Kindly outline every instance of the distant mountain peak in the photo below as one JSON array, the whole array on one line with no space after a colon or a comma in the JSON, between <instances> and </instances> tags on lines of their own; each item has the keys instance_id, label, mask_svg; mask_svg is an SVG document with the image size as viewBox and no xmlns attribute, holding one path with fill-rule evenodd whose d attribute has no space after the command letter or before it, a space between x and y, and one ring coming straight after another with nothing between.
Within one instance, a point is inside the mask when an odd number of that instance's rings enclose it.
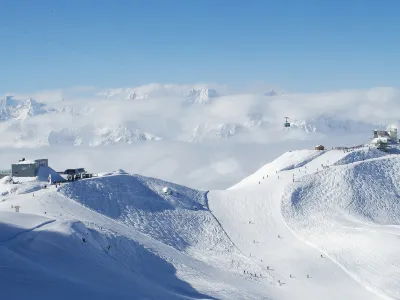
<instances>
[{"instance_id":1,"label":"distant mountain peak","mask_svg":"<svg viewBox=\"0 0 400 300\"><path fill-rule=\"evenodd\" d=\"M161 140L162 138L143 131L144 130L138 129L132 129L124 125L120 125L115 128L110 128L106 127L97 130L97 141L91 144L95 145L93 146L104 144L102 145L118 144L120 143L131 144L138 141Z\"/></svg>"},{"instance_id":2,"label":"distant mountain peak","mask_svg":"<svg viewBox=\"0 0 400 300\"><path fill-rule=\"evenodd\" d=\"M128 99L131 100L141 100L148 99L151 97L148 95L139 95L135 92L131 92L128 96Z\"/></svg>"},{"instance_id":3,"label":"distant mountain peak","mask_svg":"<svg viewBox=\"0 0 400 300\"><path fill-rule=\"evenodd\" d=\"M271 90L265 93L264 92L264 96L274 96L278 95L276 91L272 89Z\"/></svg>"},{"instance_id":4,"label":"distant mountain peak","mask_svg":"<svg viewBox=\"0 0 400 300\"><path fill-rule=\"evenodd\" d=\"M18 100L13 97L9 95L4 97L0 102L0 120L5 121L11 119L25 120L28 116L34 116L43 114L54 110L52 109L47 109L46 104L42 103L30 98L23 100Z\"/></svg>"},{"instance_id":5,"label":"distant mountain peak","mask_svg":"<svg viewBox=\"0 0 400 300\"><path fill-rule=\"evenodd\" d=\"M204 88L202 89L191 89L188 96L187 97L189 103L201 103L199 104L207 103L211 103L213 98L217 97L218 95L215 89Z\"/></svg>"},{"instance_id":6,"label":"distant mountain peak","mask_svg":"<svg viewBox=\"0 0 400 300\"><path fill-rule=\"evenodd\" d=\"M101 96L105 98L123 99L134 100L140 100L152 98L147 94L142 94L136 91L136 89L128 88L120 88L116 89L109 89L105 91L96 94L99 96Z\"/></svg>"}]
</instances>

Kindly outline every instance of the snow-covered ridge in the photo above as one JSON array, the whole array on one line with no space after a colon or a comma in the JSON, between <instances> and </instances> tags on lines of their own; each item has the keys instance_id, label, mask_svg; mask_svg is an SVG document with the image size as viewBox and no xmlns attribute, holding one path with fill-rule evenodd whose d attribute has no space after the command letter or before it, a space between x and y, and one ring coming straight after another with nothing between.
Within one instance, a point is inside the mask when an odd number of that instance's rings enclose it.
<instances>
[{"instance_id":1,"label":"snow-covered ridge","mask_svg":"<svg viewBox=\"0 0 400 300\"><path fill-rule=\"evenodd\" d=\"M25 100L19 100L15 99L11 96L7 96L0 100L0 121L6 121L12 119L20 120L21 121L25 120L29 117L32 117L50 112L54 112L55 109L47 108L46 104L38 102L30 98Z\"/></svg>"}]
</instances>

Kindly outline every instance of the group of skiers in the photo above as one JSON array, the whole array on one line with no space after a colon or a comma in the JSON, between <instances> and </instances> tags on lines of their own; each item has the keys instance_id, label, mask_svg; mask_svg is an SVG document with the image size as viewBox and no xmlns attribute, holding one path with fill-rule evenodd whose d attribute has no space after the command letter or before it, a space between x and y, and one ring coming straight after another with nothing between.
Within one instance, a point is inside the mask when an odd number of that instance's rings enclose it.
<instances>
[{"instance_id":1,"label":"group of skiers","mask_svg":"<svg viewBox=\"0 0 400 300\"><path fill-rule=\"evenodd\" d=\"M255 274L251 273L247 272L249 271L244 270L243 272L244 274L248 274L253 277L257 277L262 278L262 276L260 273L258 277L257 274L258 273L253 273Z\"/></svg>"},{"instance_id":2,"label":"group of skiers","mask_svg":"<svg viewBox=\"0 0 400 300\"><path fill-rule=\"evenodd\" d=\"M262 278L263 277L260 273L258 277L256 273L251 273L245 270L243 270L243 274L249 274L250 276L258 278ZM267 266L267 270L270 271L274 270L270 268L270 266ZM280 285L285 284L279 280L278 279L278 282ZM296 278L291 274L289 274L290 279L291 278ZM278 238L282 238L282 236L278 234L277 236ZM307 273L307 278L311 278L312 277L308 274ZM324 258L324 255L322 254L319 255L321 256L319 257ZM253 239L253 243L256 243L255 239L254 241ZM250 224L253 222L249 221L249 225ZM251 253L250 252L250 257L252 257ZM263 262L263 260L260 261Z\"/></svg>"}]
</instances>

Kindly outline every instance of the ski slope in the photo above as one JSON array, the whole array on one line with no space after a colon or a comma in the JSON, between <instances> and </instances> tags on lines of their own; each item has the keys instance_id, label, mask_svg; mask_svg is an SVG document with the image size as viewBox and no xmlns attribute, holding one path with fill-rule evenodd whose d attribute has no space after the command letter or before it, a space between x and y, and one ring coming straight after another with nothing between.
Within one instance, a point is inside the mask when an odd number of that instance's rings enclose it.
<instances>
[{"instance_id":1,"label":"ski slope","mask_svg":"<svg viewBox=\"0 0 400 300\"><path fill-rule=\"evenodd\" d=\"M289 224L303 239L317 247L334 261L338 263L350 276L370 290L388 299L400 299L400 255L397 250L400 245L400 207L399 203L400 187L399 180L400 158L397 154L376 159L367 160L323 171L305 178L286 190L283 198L282 209L283 215Z\"/></svg>"},{"instance_id":2,"label":"ski slope","mask_svg":"<svg viewBox=\"0 0 400 300\"><path fill-rule=\"evenodd\" d=\"M0 199L1 225L2 232L0 248L0 280L8 284L2 288L2 295L15 299L24 299L34 293L44 299L227 299L234 297L252 299L265 299L265 287L271 283L270 276L256 279L242 273L242 269L262 270L247 257L235 248L217 221L208 210L204 193L155 179L116 173L110 173L102 177L83 180L56 187L40 188L43 184L35 181L18 185L13 191ZM166 185L174 191L172 195L163 195L160 189ZM15 205L20 205L20 213L12 212ZM23 186L37 187L33 193ZM20 289L21 280L30 283Z\"/></svg>"},{"instance_id":3,"label":"ski slope","mask_svg":"<svg viewBox=\"0 0 400 300\"><path fill-rule=\"evenodd\" d=\"M396 156L389 156L373 149L362 149L348 153L340 150L325 151L316 153L312 151L298 151L286 153L227 191L212 191L209 195L210 209L217 218L236 246L256 263L265 269L270 268L269 274L277 281L283 282L282 289L274 294L274 299L372 299L399 299L400 283L398 269L400 256L394 254L398 246L395 242L398 227L388 226L398 224L400 213L394 201L398 194L393 189L394 176L384 179L386 193L391 195L389 203L385 202L384 208L379 200L382 196L375 187L380 185L379 177L384 170L389 169L392 175L398 173L397 165L379 165L384 161L400 161ZM362 168L363 179L352 189L361 193L363 187L369 184L370 179L376 183L356 199L366 199L370 195L375 195L368 203L368 207L377 214L373 215L363 209L362 200L358 203L352 202L355 210L364 212L363 216L355 224L353 219L334 212L332 207L342 208L344 204L339 201L332 203L330 199L334 194L336 199L345 199L346 205L353 200L347 189L345 192L341 183L333 184L335 177L338 182L344 177L335 174L340 168L366 164L371 160L371 166ZM316 178L324 178L325 185L316 191ZM375 227L378 217L379 222L387 224L386 232L382 227ZM369 228L362 226L366 219L370 222ZM346 228L337 233L337 226ZM371 234L364 234L365 230L376 232ZM332 205L321 202L322 198ZM343 165L348 161L352 161L350 165ZM353 181L349 180L348 185L352 186ZM346 235L351 230L354 235ZM375 163L381 167L375 169ZM281 206L282 196L285 202Z\"/></svg>"},{"instance_id":4,"label":"ski slope","mask_svg":"<svg viewBox=\"0 0 400 300\"><path fill-rule=\"evenodd\" d=\"M399 183L400 157L372 149L364 148L349 152L338 150L325 151L305 150L287 152L228 190L204 192L153 178L129 174L121 170L103 173L97 177L45 188L43 180L51 170L44 170L39 179L14 184L6 177L0 181L0 279L3 284L1 295L11 299L25 299L34 294L43 299L283 299L400 299L400 257L397 253L400 232ZM171 190L171 194L162 193L165 187ZM14 212L16 205L20 206L20 213Z\"/></svg>"}]
</instances>

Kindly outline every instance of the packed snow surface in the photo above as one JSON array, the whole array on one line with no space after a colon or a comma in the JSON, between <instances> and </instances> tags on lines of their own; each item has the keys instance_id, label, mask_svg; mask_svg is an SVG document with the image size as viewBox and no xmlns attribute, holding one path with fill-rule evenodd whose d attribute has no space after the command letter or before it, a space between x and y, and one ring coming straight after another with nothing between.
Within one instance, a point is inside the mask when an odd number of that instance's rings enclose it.
<instances>
[{"instance_id":1,"label":"packed snow surface","mask_svg":"<svg viewBox=\"0 0 400 300\"><path fill-rule=\"evenodd\" d=\"M261 274L262 270L247 257L237 250L212 214L208 211L206 193L155 179L135 175L117 174L122 172L112 172L107 176L83 180L65 184L60 187L50 186L43 188L43 182L37 181L6 185L15 187L0 199L0 212L10 215L1 226L3 233L0 249L4 254L0 256L0 279L8 283L2 290L2 294L17 299L23 299L34 293L42 299L198 299L226 299L235 295L240 298L259 299L264 295L261 283L268 284L270 280L269 276L255 280L241 274L243 269L253 269ZM166 195L161 190L166 186L174 191L173 195ZM28 281L30 285L18 288L22 279ZM13 212L15 204L20 206L20 213Z\"/></svg>"},{"instance_id":2,"label":"packed snow surface","mask_svg":"<svg viewBox=\"0 0 400 300\"><path fill-rule=\"evenodd\" d=\"M287 152L228 190L201 191L153 178L129 174L122 170L101 173L96 177L44 188L43 175L30 182L14 183L4 179L0 183L0 280L2 287L1 295L8 299L25 299L34 294L41 299L287 299L400 299L400 257L398 253L400 229L399 186L400 156L362 147L356 150L304 150ZM15 205L20 206L20 213L15 212ZM165 187L173 193L163 193Z\"/></svg>"},{"instance_id":3,"label":"packed snow surface","mask_svg":"<svg viewBox=\"0 0 400 300\"><path fill-rule=\"evenodd\" d=\"M286 153L227 191L214 191L209 193L209 202L210 208L237 247L265 269L273 269L270 273L276 280L280 280L288 294L277 299L399 299L400 295L400 257L397 250L399 246L397 237L400 218L400 211L398 203L398 189L400 158L396 155L389 155L375 149L362 148L357 150L337 150L317 152L309 151L297 151Z\"/></svg>"},{"instance_id":4,"label":"packed snow surface","mask_svg":"<svg viewBox=\"0 0 400 300\"><path fill-rule=\"evenodd\" d=\"M398 251L400 244L399 238L400 232L400 205L399 201L400 189L399 179L400 165L400 158L394 155L380 159L371 160L326 170L303 179L287 189L283 197L282 212L289 225L294 229L301 238L313 244L334 261L338 263L350 276L372 291L396 299L400 299L400 255Z\"/></svg>"}]
</instances>

